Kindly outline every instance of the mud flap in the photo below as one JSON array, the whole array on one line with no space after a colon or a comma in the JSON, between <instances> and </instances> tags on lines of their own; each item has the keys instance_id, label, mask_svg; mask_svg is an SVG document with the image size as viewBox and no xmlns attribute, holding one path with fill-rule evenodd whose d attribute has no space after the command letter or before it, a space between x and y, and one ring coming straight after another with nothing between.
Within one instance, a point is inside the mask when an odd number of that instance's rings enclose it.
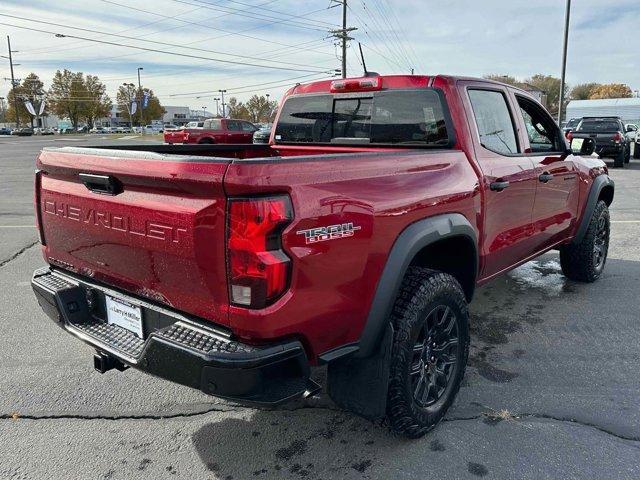
<instances>
[{"instance_id":1,"label":"mud flap","mask_svg":"<svg viewBox=\"0 0 640 480\"><path fill-rule=\"evenodd\" d=\"M390 371L390 359L393 342L393 325L388 324L378 349L372 356L365 358L357 358L352 356L332 361L328 366L327 390L330 397L339 407L371 420L378 420L384 418L386 414L386 404Z\"/></svg>"}]
</instances>

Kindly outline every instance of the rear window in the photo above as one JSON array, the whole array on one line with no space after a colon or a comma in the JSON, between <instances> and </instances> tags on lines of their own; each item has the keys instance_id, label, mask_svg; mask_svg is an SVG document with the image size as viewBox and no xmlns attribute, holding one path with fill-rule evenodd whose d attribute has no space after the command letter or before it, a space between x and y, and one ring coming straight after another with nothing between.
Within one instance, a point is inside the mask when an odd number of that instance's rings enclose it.
<instances>
[{"instance_id":1,"label":"rear window","mask_svg":"<svg viewBox=\"0 0 640 480\"><path fill-rule=\"evenodd\" d=\"M577 131L600 132L614 132L619 131L621 127L617 121L609 120L584 120L578 128Z\"/></svg>"},{"instance_id":2,"label":"rear window","mask_svg":"<svg viewBox=\"0 0 640 480\"><path fill-rule=\"evenodd\" d=\"M385 144L429 146L446 146L450 144L450 135L447 129L441 98L434 89L404 90L334 96L329 94L294 96L286 100L276 127L275 137L276 143L346 143Z\"/></svg>"}]
</instances>

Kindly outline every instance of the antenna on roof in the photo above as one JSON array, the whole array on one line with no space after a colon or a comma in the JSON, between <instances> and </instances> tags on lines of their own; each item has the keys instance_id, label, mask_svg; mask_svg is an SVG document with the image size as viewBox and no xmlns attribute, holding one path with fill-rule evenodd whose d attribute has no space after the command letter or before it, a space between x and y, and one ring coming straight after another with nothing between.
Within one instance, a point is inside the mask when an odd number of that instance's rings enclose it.
<instances>
[{"instance_id":1,"label":"antenna on roof","mask_svg":"<svg viewBox=\"0 0 640 480\"><path fill-rule=\"evenodd\" d=\"M364 71L364 77L370 77L378 76L380 75L376 72L371 72L367 71L365 60L363 52L361 43L359 42L358 41L359 50L361 58Z\"/></svg>"}]
</instances>

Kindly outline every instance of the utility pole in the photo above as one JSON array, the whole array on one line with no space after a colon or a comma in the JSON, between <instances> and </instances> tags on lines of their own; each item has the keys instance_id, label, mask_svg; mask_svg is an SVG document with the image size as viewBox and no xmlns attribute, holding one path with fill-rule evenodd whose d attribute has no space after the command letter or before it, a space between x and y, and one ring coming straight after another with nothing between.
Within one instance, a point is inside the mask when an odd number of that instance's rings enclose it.
<instances>
[{"instance_id":1,"label":"utility pole","mask_svg":"<svg viewBox=\"0 0 640 480\"><path fill-rule=\"evenodd\" d=\"M7 35L8 50L9 62L10 64L11 82L13 94L16 119L16 128L20 128L20 123L18 105L18 99L15 91L16 83L14 75L14 71L12 57L12 53L10 41L10 37Z\"/></svg>"},{"instance_id":2,"label":"utility pole","mask_svg":"<svg viewBox=\"0 0 640 480\"><path fill-rule=\"evenodd\" d=\"M341 48L342 52L341 61L341 68L342 78L346 78L347 74L347 42L354 39L347 34L358 29L355 27L347 27L347 16L348 0L331 0L334 2L342 5L342 29L332 30L329 32L336 38L341 41Z\"/></svg>"},{"instance_id":3,"label":"utility pole","mask_svg":"<svg viewBox=\"0 0 640 480\"><path fill-rule=\"evenodd\" d=\"M562 63L561 80L559 97L558 116L558 125L561 125L562 117L562 112L564 101L565 80L566 72L567 53L568 45L569 26L570 22L570 16L571 0L566 0L565 22L564 31L564 39L563 52Z\"/></svg>"},{"instance_id":4,"label":"utility pole","mask_svg":"<svg viewBox=\"0 0 640 480\"><path fill-rule=\"evenodd\" d=\"M222 112L222 117L225 118L226 118L225 107L224 92L225 93L228 91L221 89L219 90L218 90L221 94Z\"/></svg>"}]
</instances>

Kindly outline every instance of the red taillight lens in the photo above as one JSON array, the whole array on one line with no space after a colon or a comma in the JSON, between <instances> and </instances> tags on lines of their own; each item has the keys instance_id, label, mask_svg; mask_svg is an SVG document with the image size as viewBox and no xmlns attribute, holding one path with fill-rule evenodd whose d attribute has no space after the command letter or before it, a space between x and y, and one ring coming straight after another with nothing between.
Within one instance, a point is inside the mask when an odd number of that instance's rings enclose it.
<instances>
[{"instance_id":1,"label":"red taillight lens","mask_svg":"<svg viewBox=\"0 0 640 480\"><path fill-rule=\"evenodd\" d=\"M382 79L379 77L368 77L368 78L336 80L331 83L330 91L333 93L352 91L374 91L382 89Z\"/></svg>"},{"instance_id":2,"label":"red taillight lens","mask_svg":"<svg viewBox=\"0 0 640 480\"><path fill-rule=\"evenodd\" d=\"M229 292L232 304L255 308L263 308L278 298L287 289L290 269L290 260L282 250L281 233L292 220L291 202L288 196L277 196L251 199L232 199L229 203L228 236L228 262Z\"/></svg>"},{"instance_id":3,"label":"red taillight lens","mask_svg":"<svg viewBox=\"0 0 640 480\"><path fill-rule=\"evenodd\" d=\"M565 136L566 136L567 140L569 140L570 143L573 138L573 135L571 131L568 131Z\"/></svg>"},{"instance_id":4,"label":"red taillight lens","mask_svg":"<svg viewBox=\"0 0 640 480\"><path fill-rule=\"evenodd\" d=\"M618 143L622 141L622 137L621 133L617 132L614 135L613 140L614 138L614 142Z\"/></svg>"}]
</instances>

